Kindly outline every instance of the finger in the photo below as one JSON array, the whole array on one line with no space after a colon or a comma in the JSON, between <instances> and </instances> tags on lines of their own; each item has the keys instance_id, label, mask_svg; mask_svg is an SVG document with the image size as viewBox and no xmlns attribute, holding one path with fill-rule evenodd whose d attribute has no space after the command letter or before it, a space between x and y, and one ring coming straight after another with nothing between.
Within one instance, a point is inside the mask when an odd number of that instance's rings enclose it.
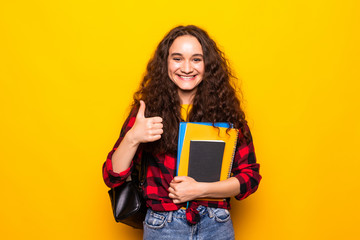
<instances>
[{"instance_id":1,"label":"finger","mask_svg":"<svg viewBox=\"0 0 360 240\"><path fill-rule=\"evenodd\" d=\"M161 123L155 122L152 120L148 118L146 120L146 125L147 129L161 129L163 128L163 124Z\"/></svg>"},{"instance_id":2,"label":"finger","mask_svg":"<svg viewBox=\"0 0 360 240\"><path fill-rule=\"evenodd\" d=\"M171 200L173 200L173 203L178 204L183 202L179 199L175 198Z\"/></svg>"},{"instance_id":3,"label":"finger","mask_svg":"<svg viewBox=\"0 0 360 240\"><path fill-rule=\"evenodd\" d=\"M150 141L155 141L161 139L161 135L160 134L158 135L154 135L150 136Z\"/></svg>"},{"instance_id":4,"label":"finger","mask_svg":"<svg viewBox=\"0 0 360 240\"><path fill-rule=\"evenodd\" d=\"M163 124L161 123L153 123L152 126L153 128L162 129L163 128Z\"/></svg>"},{"instance_id":5,"label":"finger","mask_svg":"<svg viewBox=\"0 0 360 240\"><path fill-rule=\"evenodd\" d=\"M173 178L176 179L174 180L178 182L189 181L194 181L196 180L191 177L187 176L177 176Z\"/></svg>"},{"instance_id":6,"label":"finger","mask_svg":"<svg viewBox=\"0 0 360 240\"><path fill-rule=\"evenodd\" d=\"M176 195L175 189L173 187L169 187L168 189L169 193L171 193L175 195Z\"/></svg>"},{"instance_id":7,"label":"finger","mask_svg":"<svg viewBox=\"0 0 360 240\"><path fill-rule=\"evenodd\" d=\"M161 135L155 135L151 136L148 136L148 137L144 139L144 143L149 142L154 142L160 139L161 139Z\"/></svg>"},{"instance_id":8,"label":"finger","mask_svg":"<svg viewBox=\"0 0 360 240\"><path fill-rule=\"evenodd\" d=\"M153 123L160 123L164 120L160 117L154 117L150 118Z\"/></svg>"},{"instance_id":9,"label":"finger","mask_svg":"<svg viewBox=\"0 0 360 240\"><path fill-rule=\"evenodd\" d=\"M151 135L160 135L164 132L163 131L162 129L152 129L154 130L150 130L149 133Z\"/></svg>"},{"instance_id":10,"label":"finger","mask_svg":"<svg viewBox=\"0 0 360 240\"><path fill-rule=\"evenodd\" d=\"M175 200L173 199L177 199L177 196L175 194L171 193L169 193L168 195L171 199Z\"/></svg>"},{"instance_id":11,"label":"finger","mask_svg":"<svg viewBox=\"0 0 360 240\"><path fill-rule=\"evenodd\" d=\"M178 182L176 183L181 182L185 180L187 176L175 176L172 181L176 182Z\"/></svg>"},{"instance_id":12,"label":"finger","mask_svg":"<svg viewBox=\"0 0 360 240\"><path fill-rule=\"evenodd\" d=\"M144 101L140 100L140 106L136 117L137 119L141 118L145 118L145 110L146 106Z\"/></svg>"},{"instance_id":13,"label":"finger","mask_svg":"<svg viewBox=\"0 0 360 240\"><path fill-rule=\"evenodd\" d=\"M172 188L175 192L175 188L176 186L178 184L172 181L170 183L170 188Z\"/></svg>"}]
</instances>

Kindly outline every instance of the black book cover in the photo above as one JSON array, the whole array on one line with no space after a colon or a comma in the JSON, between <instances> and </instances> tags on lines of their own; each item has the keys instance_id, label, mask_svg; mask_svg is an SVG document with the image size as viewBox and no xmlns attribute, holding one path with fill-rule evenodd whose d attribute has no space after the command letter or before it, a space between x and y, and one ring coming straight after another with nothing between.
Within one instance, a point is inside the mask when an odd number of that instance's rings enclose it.
<instances>
[{"instance_id":1,"label":"black book cover","mask_svg":"<svg viewBox=\"0 0 360 240\"><path fill-rule=\"evenodd\" d=\"M219 181L221 172L222 162L224 151L225 145L225 141L208 141L204 140L198 141L191 140L190 143L189 164L188 171L188 175L194 179L199 182L212 182Z\"/></svg>"}]
</instances>

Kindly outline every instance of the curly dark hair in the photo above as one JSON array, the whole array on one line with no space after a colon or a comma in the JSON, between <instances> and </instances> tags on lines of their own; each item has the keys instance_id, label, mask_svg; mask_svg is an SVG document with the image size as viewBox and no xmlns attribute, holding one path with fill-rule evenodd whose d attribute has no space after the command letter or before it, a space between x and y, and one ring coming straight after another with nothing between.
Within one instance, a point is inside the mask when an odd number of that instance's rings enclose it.
<instances>
[{"instance_id":1,"label":"curly dark hair","mask_svg":"<svg viewBox=\"0 0 360 240\"><path fill-rule=\"evenodd\" d=\"M163 133L160 140L150 143L145 144L145 148L154 153L175 153L177 148L177 142L179 123L182 121L180 99L177 90L177 86L169 79L167 61L170 47L176 38L180 36L187 35L196 37L202 47L204 58L205 70L203 79L197 88L196 94L193 99L193 106L189 114L189 121L194 122L226 122L241 130L248 142L250 137L246 125L245 114L241 108L239 99L237 93L241 96L240 92L236 90L235 80L238 80L231 72L228 62L223 53L205 31L193 25L175 27L162 39L157 48L152 59L148 63L147 70L138 90L134 95L133 107L138 108L140 99L146 103L145 117L150 117L159 116L163 118Z\"/></svg>"}]
</instances>

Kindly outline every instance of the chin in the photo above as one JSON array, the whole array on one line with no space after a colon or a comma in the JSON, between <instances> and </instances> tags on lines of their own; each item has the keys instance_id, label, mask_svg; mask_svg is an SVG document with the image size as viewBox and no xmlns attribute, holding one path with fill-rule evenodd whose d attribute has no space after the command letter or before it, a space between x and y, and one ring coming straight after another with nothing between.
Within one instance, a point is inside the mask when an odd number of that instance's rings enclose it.
<instances>
[{"instance_id":1,"label":"chin","mask_svg":"<svg viewBox=\"0 0 360 240\"><path fill-rule=\"evenodd\" d=\"M193 92L197 89L197 86L190 86L192 87L188 86L184 87L186 86L181 87L183 86L178 86L179 90L185 93L189 94Z\"/></svg>"}]
</instances>

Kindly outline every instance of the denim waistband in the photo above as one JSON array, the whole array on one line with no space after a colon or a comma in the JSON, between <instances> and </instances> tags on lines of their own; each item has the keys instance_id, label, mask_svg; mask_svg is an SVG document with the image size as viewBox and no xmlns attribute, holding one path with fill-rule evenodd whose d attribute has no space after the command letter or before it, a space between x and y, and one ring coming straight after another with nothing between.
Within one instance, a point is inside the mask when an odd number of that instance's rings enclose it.
<instances>
[{"instance_id":1,"label":"denim waistband","mask_svg":"<svg viewBox=\"0 0 360 240\"><path fill-rule=\"evenodd\" d=\"M168 215L167 216L167 221L170 222L172 221L172 218L181 218L186 219L186 209L183 209L181 208L175 211L162 212L162 214ZM201 205L197 207L200 217L201 216L208 214L211 219L214 216L213 209L209 207L206 207ZM148 210L155 212L157 212L150 209Z\"/></svg>"}]
</instances>

